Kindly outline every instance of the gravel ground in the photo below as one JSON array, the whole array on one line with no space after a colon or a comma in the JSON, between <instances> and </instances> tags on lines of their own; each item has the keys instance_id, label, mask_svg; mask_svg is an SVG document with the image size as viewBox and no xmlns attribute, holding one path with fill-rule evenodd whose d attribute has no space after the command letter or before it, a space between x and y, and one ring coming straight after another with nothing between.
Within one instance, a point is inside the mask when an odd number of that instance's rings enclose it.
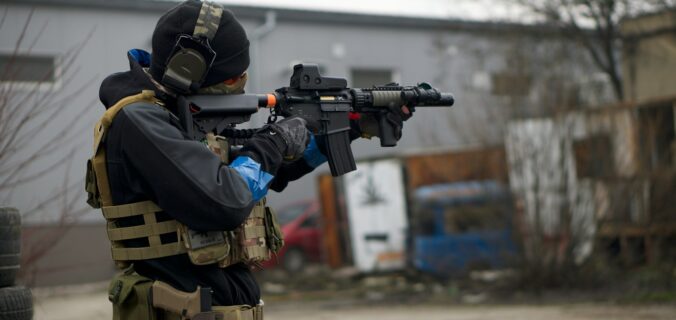
<instances>
[{"instance_id":1,"label":"gravel ground","mask_svg":"<svg viewBox=\"0 0 676 320\"><path fill-rule=\"evenodd\" d=\"M482 305L480 306L434 306L430 307L416 306L390 307L377 307L373 308L361 307L355 309L303 311L297 309L274 312L270 312L268 319L276 320L293 319L320 319L327 320L350 319L354 320L369 319L378 319L405 320L414 319L437 320L542 320L571 320L612 319L616 320L665 319L676 319L676 307L654 306L647 306L629 308L625 307L597 305L540 306L521 305L517 306L498 306Z\"/></svg>"},{"instance_id":2,"label":"gravel ground","mask_svg":"<svg viewBox=\"0 0 676 320\"><path fill-rule=\"evenodd\" d=\"M347 303L336 303L336 301L315 301L310 302L294 301L277 301L268 303L265 320L307 319L336 320L386 319L465 320L508 320L512 319L525 320L585 320L598 319L621 320L644 320L676 319L676 305L638 305L626 306L602 304L528 305L432 305L428 306L418 305L399 306L395 305L354 306ZM74 291L52 290L35 290L35 320L108 320L112 318L112 311L105 292L100 286L93 286L88 290Z\"/></svg>"}]
</instances>

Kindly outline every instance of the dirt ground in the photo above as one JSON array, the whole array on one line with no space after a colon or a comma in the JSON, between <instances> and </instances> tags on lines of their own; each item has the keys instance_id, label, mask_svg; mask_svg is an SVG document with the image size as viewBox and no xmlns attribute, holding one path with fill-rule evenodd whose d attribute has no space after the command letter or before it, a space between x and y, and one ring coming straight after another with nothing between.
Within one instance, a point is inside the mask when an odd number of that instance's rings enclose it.
<instances>
[{"instance_id":1,"label":"dirt ground","mask_svg":"<svg viewBox=\"0 0 676 320\"><path fill-rule=\"evenodd\" d=\"M308 320L382 319L469 320L507 320L511 319L526 320L589 320L593 319L638 320L647 320L676 319L676 305L634 305L626 306L610 304L571 304L549 305L473 305L453 304L415 305L379 304L375 305L353 304L349 301L329 300L315 300L308 302L295 300L289 301L276 301L267 303L265 320L309 319ZM112 311L104 289L99 286L77 292L61 292L57 290L49 292L37 290L35 294L35 320L110 320Z\"/></svg>"}]
</instances>

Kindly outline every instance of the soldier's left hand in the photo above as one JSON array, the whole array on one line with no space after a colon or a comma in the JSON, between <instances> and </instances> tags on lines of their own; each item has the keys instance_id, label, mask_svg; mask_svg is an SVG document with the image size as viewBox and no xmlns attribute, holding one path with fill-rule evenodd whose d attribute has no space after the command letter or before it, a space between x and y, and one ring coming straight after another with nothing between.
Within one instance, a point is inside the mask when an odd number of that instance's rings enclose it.
<instances>
[{"instance_id":1,"label":"soldier's left hand","mask_svg":"<svg viewBox=\"0 0 676 320\"><path fill-rule=\"evenodd\" d=\"M369 114L359 114L358 119L352 121L352 135L354 138L361 137L370 139L372 137L379 137L380 126L379 125L378 120L375 115ZM411 118L412 117L412 113L408 107L404 105L405 106L389 106L387 112L383 115L388 123L394 128L394 133L397 140L401 138L403 126L403 122Z\"/></svg>"}]
</instances>

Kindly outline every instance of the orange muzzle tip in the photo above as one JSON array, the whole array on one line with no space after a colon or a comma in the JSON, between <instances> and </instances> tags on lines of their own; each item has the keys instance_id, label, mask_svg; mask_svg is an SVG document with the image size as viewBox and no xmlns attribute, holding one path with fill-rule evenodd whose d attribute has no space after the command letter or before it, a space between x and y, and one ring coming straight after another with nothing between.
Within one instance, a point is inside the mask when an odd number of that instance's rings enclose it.
<instances>
[{"instance_id":1,"label":"orange muzzle tip","mask_svg":"<svg viewBox=\"0 0 676 320\"><path fill-rule=\"evenodd\" d=\"M272 94L267 94L267 107L271 108L275 106L277 102L276 96Z\"/></svg>"}]
</instances>

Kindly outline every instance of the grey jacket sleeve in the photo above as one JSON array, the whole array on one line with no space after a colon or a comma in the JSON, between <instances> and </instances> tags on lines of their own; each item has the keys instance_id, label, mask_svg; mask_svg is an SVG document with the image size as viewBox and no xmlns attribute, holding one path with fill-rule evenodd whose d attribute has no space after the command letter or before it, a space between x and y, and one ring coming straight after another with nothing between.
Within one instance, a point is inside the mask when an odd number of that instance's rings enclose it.
<instances>
[{"instance_id":1,"label":"grey jacket sleeve","mask_svg":"<svg viewBox=\"0 0 676 320\"><path fill-rule=\"evenodd\" d=\"M146 182L150 189L151 195L165 212L192 229L200 231L223 230L231 230L240 225L249 214L253 206L252 194L245 181L238 172L221 163L219 158L202 143L186 139L173 120L171 114L167 111L152 105L133 105L125 108L117 116L114 123L122 130L123 152L124 156Z\"/></svg>"}]
</instances>

